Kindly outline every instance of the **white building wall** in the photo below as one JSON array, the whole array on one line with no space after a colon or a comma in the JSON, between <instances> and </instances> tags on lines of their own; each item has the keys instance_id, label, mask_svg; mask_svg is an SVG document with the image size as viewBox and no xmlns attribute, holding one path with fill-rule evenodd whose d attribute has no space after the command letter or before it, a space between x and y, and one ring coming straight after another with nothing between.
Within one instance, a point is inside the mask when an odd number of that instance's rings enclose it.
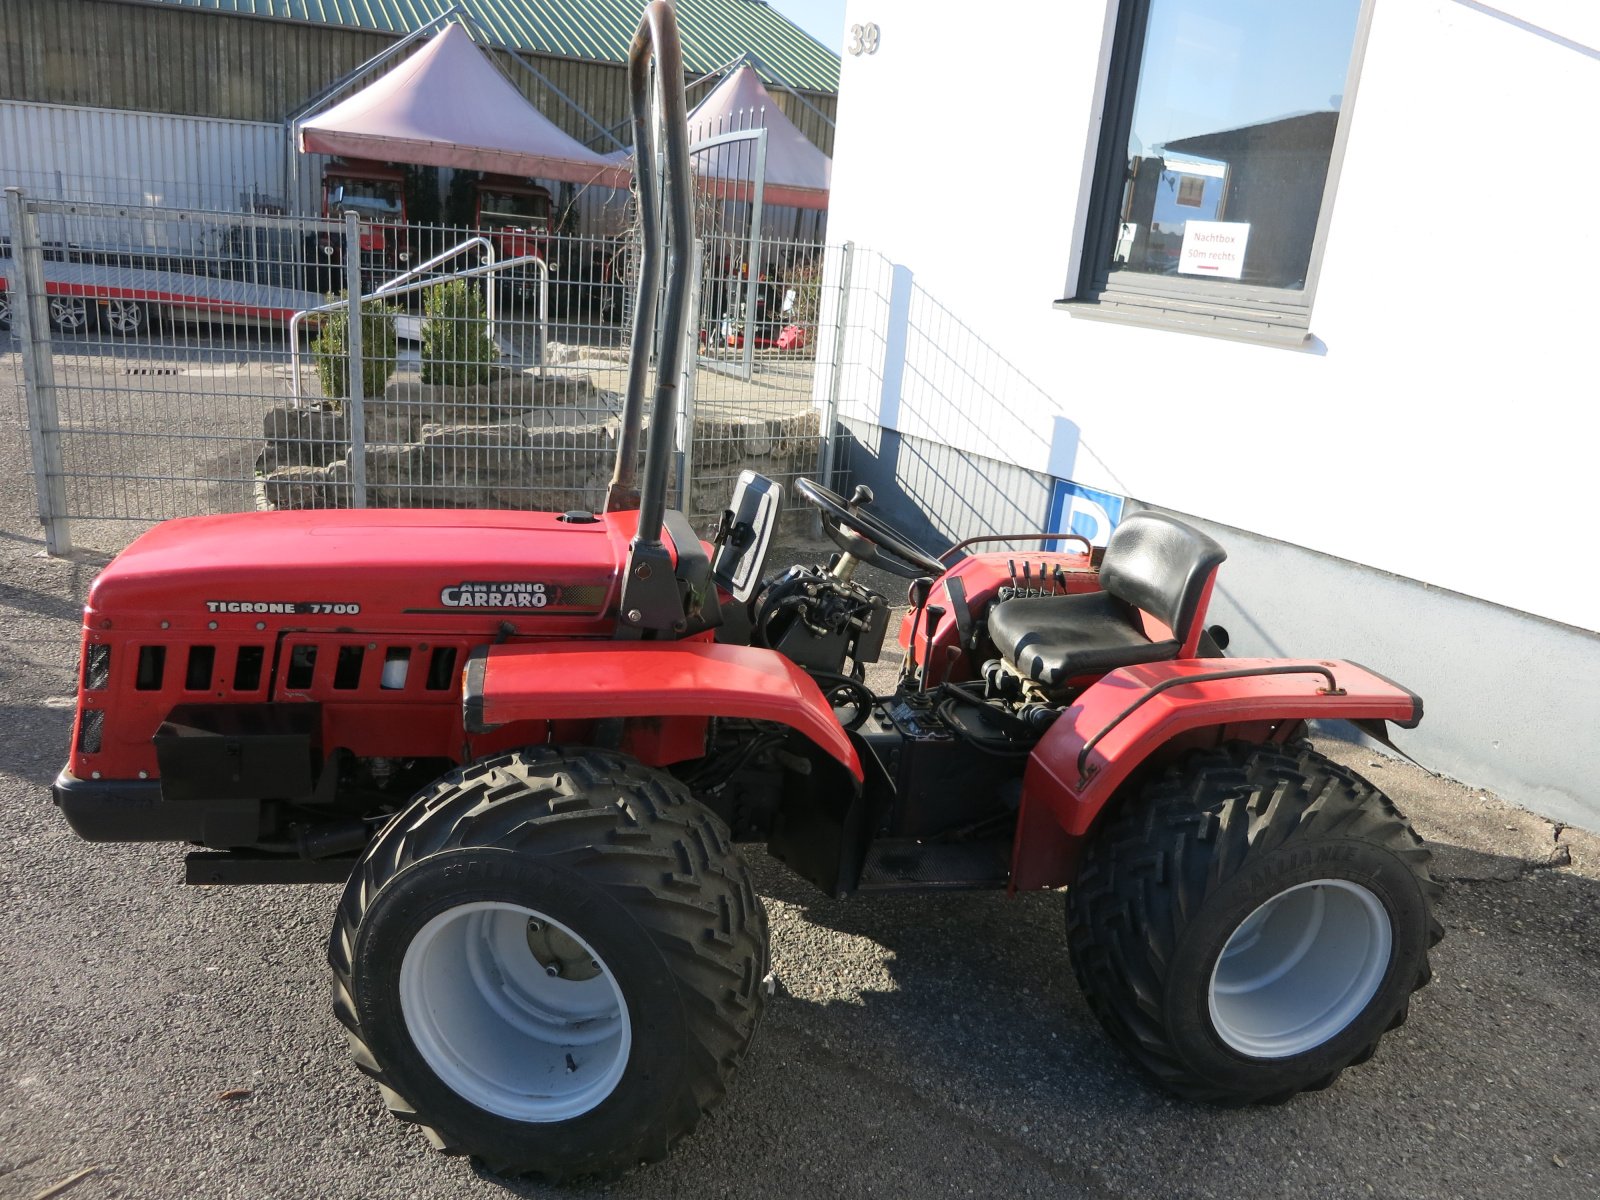
<instances>
[{"instance_id":1,"label":"white building wall","mask_svg":"<svg viewBox=\"0 0 1600 1200\"><path fill-rule=\"evenodd\" d=\"M880 26L878 52L844 58L829 234L881 253L884 284L868 299L852 298L850 325L907 317L902 366L889 339L862 339L845 353L844 412L1372 567L1590 631L1600 626L1600 571L1582 533L1593 525L1600 396L1594 357L1600 317L1595 271L1600 173L1593 123L1600 106L1600 8L1586 0L1392 0L1377 4L1352 105L1352 121L1305 349L1291 350L1076 318L1051 306L1074 286L1116 0L1031 0L986 9L900 0L850 0L846 21ZM951 345L980 345L1007 363L977 384Z\"/></svg>"}]
</instances>

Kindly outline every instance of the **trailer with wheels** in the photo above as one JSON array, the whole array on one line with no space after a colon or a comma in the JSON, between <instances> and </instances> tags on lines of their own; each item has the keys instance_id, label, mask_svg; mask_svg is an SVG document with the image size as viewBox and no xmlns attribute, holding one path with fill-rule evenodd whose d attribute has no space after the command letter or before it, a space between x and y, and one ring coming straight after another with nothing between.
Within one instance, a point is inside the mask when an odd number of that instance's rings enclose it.
<instances>
[{"instance_id":1,"label":"trailer with wheels","mask_svg":"<svg viewBox=\"0 0 1600 1200\"><path fill-rule=\"evenodd\" d=\"M285 329L294 313L318 306L323 298L298 286L298 265L261 263L257 278L248 277L255 264L235 263L245 278L232 278L178 269L178 257L157 252L113 251L99 256L80 251L67 259L56 253L43 262L49 324L57 333L78 334L101 331L120 337L146 336L163 325L214 322L222 324ZM10 257L0 257L0 326L12 323L10 292L5 280L16 268Z\"/></svg>"},{"instance_id":2,"label":"trailer with wheels","mask_svg":"<svg viewBox=\"0 0 1600 1200\"><path fill-rule=\"evenodd\" d=\"M1205 534L1156 512L1127 516L1097 562L1086 548L991 552L966 543L934 556L875 514L866 488L845 498L818 481L796 485L839 548L828 562L769 571L764 561L783 497L777 485L747 472L709 544L666 504L692 236L680 52L671 7L649 5L629 62L639 161L654 164L650 60L660 81L667 236L656 228L659 178L640 175L646 225L633 354L662 347L647 435L643 371L630 381L607 502L600 512L317 511L186 518L145 533L100 574L86 605L74 742L53 794L74 830L91 841L188 841L192 883L345 882L328 947L335 1015L387 1107L443 1149L473 1155L492 1170L558 1179L617 1173L666 1155L727 1092L773 992L767 919L739 845L757 843L830 897L959 889L1066 889L1066 942L1091 1010L1137 1065L1175 1094L1221 1104L1273 1103L1329 1084L1404 1019L1439 935L1427 849L1380 790L1308 746L1308 721L1342 718L1375 732L1421 720L1417 696L1355 662L1219 658L1204 618L1225 550ZM909 579L900 683L878 695L863 680L890 633L890 600L857 577L868 562Z\"/></svg>"}]
</instances>

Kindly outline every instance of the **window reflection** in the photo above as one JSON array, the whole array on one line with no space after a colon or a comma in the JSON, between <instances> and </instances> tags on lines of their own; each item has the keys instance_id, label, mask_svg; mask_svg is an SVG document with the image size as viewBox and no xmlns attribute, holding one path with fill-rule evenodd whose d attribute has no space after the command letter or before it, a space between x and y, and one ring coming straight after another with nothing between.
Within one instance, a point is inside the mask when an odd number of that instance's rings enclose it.
<instances>
[{"instance_id":1,"label":"window reflection","mask_svg":"<svg viewBox=\"0 0 1600 1200\"><path fill-rule=\"evenodd\" d=\"M1110 265L1113 277L1124 272L1226 280L1284 289L1303 289L1324 193L1361 0L1151 0L1129 137L1119 225Z\"/></svg>"}]
</instances>

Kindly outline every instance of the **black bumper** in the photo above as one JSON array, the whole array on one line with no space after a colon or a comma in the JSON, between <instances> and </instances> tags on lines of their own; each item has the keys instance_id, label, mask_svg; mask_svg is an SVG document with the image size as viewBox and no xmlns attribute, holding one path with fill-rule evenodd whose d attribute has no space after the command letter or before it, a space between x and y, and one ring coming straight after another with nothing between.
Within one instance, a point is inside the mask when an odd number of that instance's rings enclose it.
<instances>
[{"instance_id":1,"label":"black bumper","mask_svg":"<svg viewBox=\"0 0 1600 1200\"><path fill-rule=\"evenodd\" d=\"M217 827L247 825L252 835L241 842L253 841L254 829L259 820L259 802L176 802L164 798L160 780L81 780L63 769L51 787L52 795L74 832L86 840L96 842L174 841L204 843L222 831Z\"/></svg>"}]
</instances>

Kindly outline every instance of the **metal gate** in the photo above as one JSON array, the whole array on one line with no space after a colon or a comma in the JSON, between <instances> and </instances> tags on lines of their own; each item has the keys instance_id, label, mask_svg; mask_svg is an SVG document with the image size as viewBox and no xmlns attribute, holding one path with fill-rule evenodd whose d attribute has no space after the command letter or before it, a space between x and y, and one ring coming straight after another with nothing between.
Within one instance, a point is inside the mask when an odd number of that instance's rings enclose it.
<instances>
[{"instance_id":1,"label":"metal gate","mask_svg":"<svg viewBox=\"0 0 1600 1200\"><path fill-rule=\"evenodd\" d=\"M829 252L821 243L772 237L771 209L766 203L767 129L754 124L760 114L749 113L738 119L751 127L713 128L691 144L690 154L695 176L695 219L699 259L695 290L693 376L687 393L691 406L685 445L685 506L693 511L720 512L742 469L753 468L791 488L795 478L817 475L822 462L823 412L830 389L817 383L818 372L831 369L831 353L818 351L824 259Z\"/></svg>"}]
</instances>

